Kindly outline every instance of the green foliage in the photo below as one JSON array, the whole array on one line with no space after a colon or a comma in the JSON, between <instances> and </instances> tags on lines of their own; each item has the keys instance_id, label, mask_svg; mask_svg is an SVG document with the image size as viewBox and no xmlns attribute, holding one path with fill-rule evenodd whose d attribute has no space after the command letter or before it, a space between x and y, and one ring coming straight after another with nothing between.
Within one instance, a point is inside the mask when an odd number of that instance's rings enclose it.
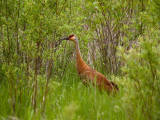
<instances>
[{"instance_id":1,"label":"green foliage","mask_svg":"<svg viewBox=\"0 0 160 120\"><path fill-rule=\"evenodd\" d=\"M136 106L136 105L140 105L141 109L139 112L143 113L143 117L145 117L145 119L159 119L159 112L160 102L158 99L160 96L159 94L160 90L160 72L159 65L160 67L159 60L160 56L159 39L160 39L159 34L159 30L156 30L152 28L153 29L148 29L145 34L149 36L139 37L138 41L139 41L137 46L135 46L128 51L124 53L124 49L120 48L119 51L121 51L121 56L124 61L125 65L123 68L123 73L124 71L125 77L131 82L129 83L133 88L128 87L129 91L128 89L127 97L129 95L127 102L128 102L127 106L129 106L127 110L127 111L131 119L134 115L130 114L132 111ZM132 101L132 104L129 103Z\"/></svg>"},{"instance_id":2,"label":"green foliage","mask_svg":"<svg viewBox=\"0 0 160 120\"><path fill-rule=\"evenodd\" d=\"M0 119L63 119L81 119L136 119L160 119L160 102L159 98L160 88L160 48L159 46L160 4L159 0L125 0L121 1L115 0L68 0L0 0L0 89ZM109 79L118 84L120 91L115 95L109 95L104 92L100 92L92 86L84 86L79 78L75 68L75 47L74 43L64 41L60 43L59 39L71 34L75 34L78 38L82 56L87 63L102 73L106 75Z\"/></svg>"}]
</instances>

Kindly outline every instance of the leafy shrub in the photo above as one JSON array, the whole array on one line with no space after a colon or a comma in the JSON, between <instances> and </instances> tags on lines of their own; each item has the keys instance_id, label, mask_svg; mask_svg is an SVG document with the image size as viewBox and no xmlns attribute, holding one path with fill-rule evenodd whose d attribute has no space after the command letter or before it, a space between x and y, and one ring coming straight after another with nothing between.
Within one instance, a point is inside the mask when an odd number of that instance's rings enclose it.
<instances>
[{"instance_id":1,"label":"leafy shrub","mask_svg":"<svg viewBox=\"0 0 160 120\"><path fill-rule=\"evenodd\" d=\"M160 93L160 62L159 64L160 58L160 53L159 38L160 40L159 34L159 30L152 29L148 29L144 36L139 37L138 40L137 45L135 45L128 51L121 47L119 47L119 54L121 57L124 63L124 67L122 69L126 79L131 82L128 83L130 84L126 84L126 91L127 89L126 96L126 101L127 112L130 118L135 118L135 114L131 114L136 110L139 115L140 116L145 118L146 119L160 119L160 99L159 101Z\"/></svg>"}]
</instances>

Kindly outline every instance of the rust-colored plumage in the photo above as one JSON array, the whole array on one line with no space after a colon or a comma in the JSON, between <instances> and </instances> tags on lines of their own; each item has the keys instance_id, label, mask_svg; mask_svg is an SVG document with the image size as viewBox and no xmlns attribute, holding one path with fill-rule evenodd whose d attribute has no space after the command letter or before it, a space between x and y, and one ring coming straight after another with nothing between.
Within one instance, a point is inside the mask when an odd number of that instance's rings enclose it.
<instances>
[{"instance_id":1,"label":"rust-colored plumage","mask_svg":"<svg viewBox=\"0 0 160 120\"><path fill-rule=\"evenodd\" d=\"M61 39L62 40L66 40L73 41L75 43L76 47L76 65L78 73L80 77L83 81L84 84L87 84L89 82L93 84L94 85L98 86L99 89L104 89L110 93L111 92L114 90L118 90L118 86L112 82L107 79L104 75L93 69L86 64L82 58L81 55L79 47L79 45L77 37L74 35L70 35L69 37Z\"/></svg>"}]
</instances>

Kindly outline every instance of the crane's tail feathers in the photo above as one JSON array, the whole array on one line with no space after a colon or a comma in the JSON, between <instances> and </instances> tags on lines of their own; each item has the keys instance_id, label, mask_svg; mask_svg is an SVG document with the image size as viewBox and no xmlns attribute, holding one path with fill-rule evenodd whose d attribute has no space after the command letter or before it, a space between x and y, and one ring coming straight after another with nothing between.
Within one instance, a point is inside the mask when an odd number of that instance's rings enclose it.
<instances>
[{"instance_id":1,"label":"crane's tail feathers","mask_svg":"<svg viewBox=\"0 0 160 120\"><path fill-rule=\"evenodd\" d=\"M118 85L111 81L111 83L113 86L115 90L119 91Z\"/></svg>"}]
</instances>

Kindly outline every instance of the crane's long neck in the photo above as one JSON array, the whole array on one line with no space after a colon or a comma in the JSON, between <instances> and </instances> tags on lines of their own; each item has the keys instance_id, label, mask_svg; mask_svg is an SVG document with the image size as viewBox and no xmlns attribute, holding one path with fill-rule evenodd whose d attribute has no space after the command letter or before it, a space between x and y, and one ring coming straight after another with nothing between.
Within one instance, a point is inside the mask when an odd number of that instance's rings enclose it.
<instances>
[{"instance_id":1,"label":"crane's long neck","mask_svg":"<svg viewBox=\"0 0 160 120\"><path fill-rule=\"evenodd\" d=\"M81 55L79 46L78 42L74 43L76 44L76 63L78 71L80 71L84 68L86 64L82 58Z\"/></svg>"}]
</instances>

